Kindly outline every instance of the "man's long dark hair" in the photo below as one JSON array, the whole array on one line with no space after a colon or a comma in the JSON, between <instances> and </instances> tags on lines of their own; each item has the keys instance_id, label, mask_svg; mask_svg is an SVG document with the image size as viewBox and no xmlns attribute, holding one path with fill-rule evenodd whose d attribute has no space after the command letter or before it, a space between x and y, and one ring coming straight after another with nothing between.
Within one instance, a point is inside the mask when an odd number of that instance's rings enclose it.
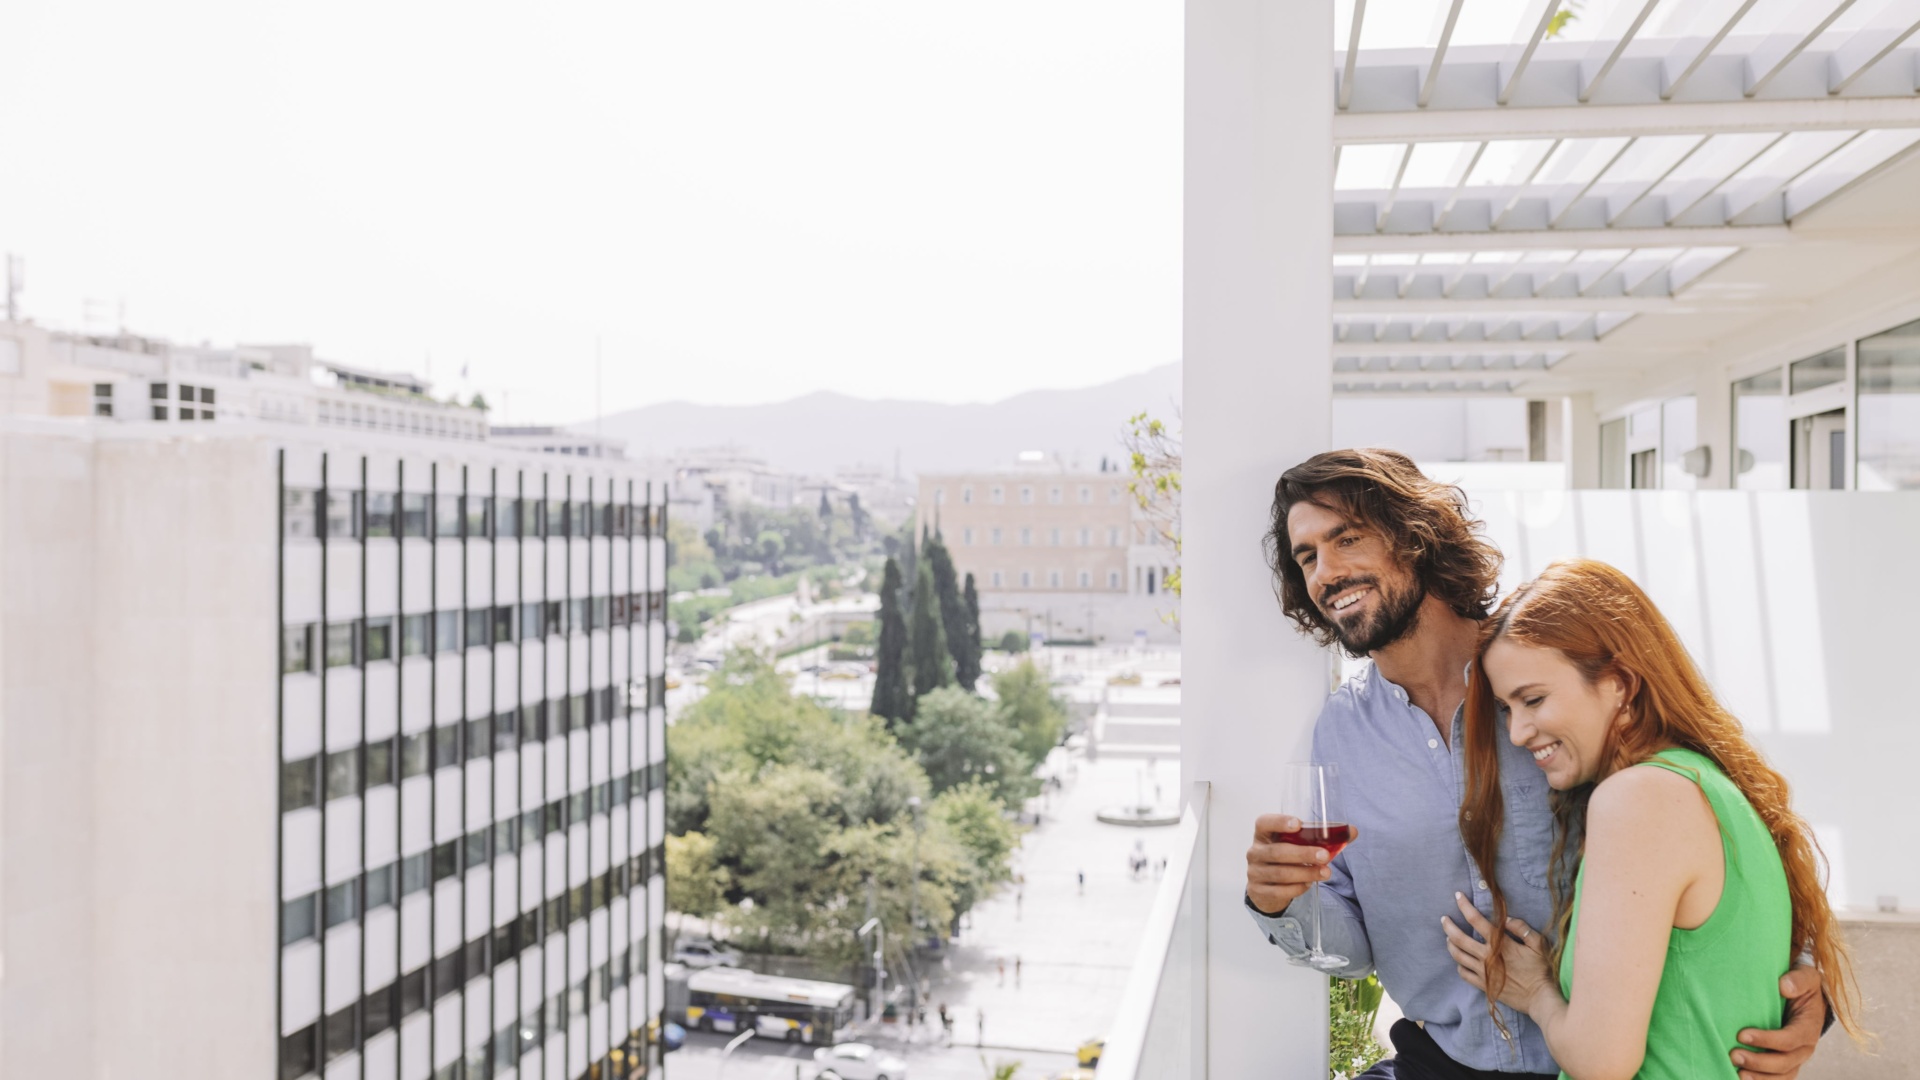
<instances>
[{"instance_id":1,"label":"man's long dark hair","mask_svg":"<svg viewBox=\"0 0 1920 1080\"><path fill-rule=\"evenodd\" d=\"M1486 618L1495 597L1502 558L1497 548L1482 536L1482 524L1468 516L1466 497L1459 487L1433 482L1407 456L1392 450L1365 448L1324 452L1286 471L1276 483L1265 545L1269 564L1275 576L1283 612L1320 645L1332 645L1339 639L1335 627L1320 611L1308 589L1302 569L1294 560L1286 518L1292 506L1312 502L1381 532L1396 556L1408 565L1427 594L1437 597L1458 615L1477 620Z\"/></svg>"}]
</instances>

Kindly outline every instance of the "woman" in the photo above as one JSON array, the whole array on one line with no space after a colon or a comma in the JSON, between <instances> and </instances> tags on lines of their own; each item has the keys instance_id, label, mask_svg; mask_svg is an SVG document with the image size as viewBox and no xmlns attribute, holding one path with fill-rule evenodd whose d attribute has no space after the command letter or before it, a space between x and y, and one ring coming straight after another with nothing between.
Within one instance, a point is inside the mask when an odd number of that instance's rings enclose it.
<instances>
[{"instance_id":1,"label":"woman","mask_svg":"<svg viewBox=\"0 0 1920 1080\"><path fill-rule=\"evenodd\" d=\"M1460 897L1462 915L1477 937L1442 919L1461 978L1488 993L1490 1013L1506 1029L1496 1002L1524 1012L1541 1028L1564 1076L1586 1079L1734 1077L1731 1035L1745 1027L1776 1028L1781 1020L1777 985L1797 954L1810 955L1824 976L1837 1018L1858 1037L1848 957L1820 882L1811 830L1790 807L1786 782L1762 758L1692 664L1677 635L1645 594L1620 571L1602 562L1561 561L1510 596L1484 624L1469 681L1463 736L1467 791L1460 817L1461 835L1491 890L1491 921ZM1579 861L1570 896L1562 873L1555 889L1555 944L1519 919L1509 919L1497 879L1504 786L1539 782L1537 777L1500 777L1497 738L1530 750L1554 795L1557 867Z\"/></svg>"}]
</instances>

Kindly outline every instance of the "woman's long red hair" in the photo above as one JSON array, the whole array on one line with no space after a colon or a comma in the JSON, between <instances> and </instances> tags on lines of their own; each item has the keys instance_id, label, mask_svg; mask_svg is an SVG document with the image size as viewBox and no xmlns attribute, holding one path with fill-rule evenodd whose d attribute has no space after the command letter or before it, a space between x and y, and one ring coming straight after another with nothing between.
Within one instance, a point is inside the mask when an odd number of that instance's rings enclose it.
<instances>
[{"instance_id":1,"label":"woman's long red hair","mask_svg":"<svg viewBox=\"0 0 1920 1080\"><path fill-rule=\"evenodd\" d=\"M1498 744L1509 737L1481 659L1491 644L1503 637L1520 644L1557 650L1580 670L1589 683L1610 673L1628 689L1628 719L1611 727L1600 758L1599 779L1645 761L1664 748L1683 747L1707 756L1742 792L1771 833L1785 868L1792 904L1792 941L1796 956L1810 955L1822 976L1836 1016L1849 1033L1860 1038L1857 994L1848 953L1821 881L1822 854L1808 824L1792 808L1787 782L1747 739L1741 724L1719 703L1669 623L1642 590L1621 571L1603 562L1580 559L1557 562L1507 598L1482 625L1464 707L1465 795L1459 824L1466 846L1489 883L1493 899L1493 926L1504 926L1508 910L1494 870L1504 814ZM1582 848L1589 784L1553 796L1555 817L1553 962L1557 969L1571 917L1571 870ZM1490 1013L1506 976L1499 949L1489 953L1486 975Z\"/></svg>"}]
</instances>

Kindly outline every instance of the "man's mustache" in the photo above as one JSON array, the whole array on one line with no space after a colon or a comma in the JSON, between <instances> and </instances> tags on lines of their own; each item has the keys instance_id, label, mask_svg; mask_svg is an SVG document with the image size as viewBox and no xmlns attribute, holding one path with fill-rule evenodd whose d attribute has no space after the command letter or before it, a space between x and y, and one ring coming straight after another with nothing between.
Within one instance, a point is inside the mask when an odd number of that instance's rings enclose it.
<instances>
[{"instance_id":1,"label":"man's mustache","mask_svg":"<svg viewBox=\"0 0 1920 1080\"><path fill-rule=\"evenodd\" d=\"M1318 605L1324 609L1329 608L1333 599L1341 593L1357 587L1368 586L1378 588L1378 583L1376 578L1369 576L1347 579L1324 588Z\"/></svg>"}]
</instances>

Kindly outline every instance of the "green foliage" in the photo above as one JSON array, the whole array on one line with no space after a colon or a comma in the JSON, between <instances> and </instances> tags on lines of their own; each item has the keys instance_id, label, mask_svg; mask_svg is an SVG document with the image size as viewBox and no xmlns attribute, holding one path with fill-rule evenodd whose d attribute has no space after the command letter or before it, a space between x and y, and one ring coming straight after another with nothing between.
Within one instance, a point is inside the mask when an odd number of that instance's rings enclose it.
<instances>
[{"instance_id":1,"label":"green foliage","mask_svg":"<svg viewBox=\"0 0 1920 1080\"><path fill-rule=\"evenodd\" d=\"M874 644L874 624L870 622L861 622L848 625L840 638L842 643L849 646L866 646Z\"/></svg>"},{"instance_id":2,"label":"green foliage","mask_svg":"<svg viewBox=\"0 0 1920 1080\"><path fill-rule=\"evenodd\" d=\"M1181 439L1165 424L1143 412L1129 418L1122 442L1129 452L1130 492L1156 536L1172 549L1172 564L1164 579L1164 589L1176 596L1181 594L1182 580L1179 562L1182 547L1180 508L1183 491Z\"/></svg>"},{"instance_id":3,"label":"green foliage","mask_svg":"<svg viewBox=\"0 0 1920 1080\"><path fill-rule=\"evenodd\" d=\"M1029 646L1029 637L1019 631L1010 629L1003 634L996 647L998 650L1009 653L1022 653L1027 651Z\"/></svg>"},{"instance_id":4,"label":"green foliage","mask_svg":"<svg viewBox=\"0 0 1920 1080\"><path fill-rule=\"evenodd\" d=\"M715 843L712 838L696 830L682 835L669 835L665 841L667 904L675 911L702 918L710 918L722 912L730 885L728 872L714 862Z\"/></svg>"},{"instance_id":5,"label":"green foliage","mask_svg":"<svg viewBox=\"0 0 1920 1080\"><path fill-rule=\"evenodd\" d=\"M1031 777L1032 763L1018 748L1018 736L989 702L953 687L943 687L919 698L912 721L897 730L902 745L918 759L936 793L973 781L988 787L1005 806L1016 807L1039 790L1038 781Z\"/></svg>"},{"instance_id":6,"label":"green foliage","mask_svg":"<svg viewBox=\"0 0 1920 1080\"><path fill-rule=\"evenodd\" d=\"M1581 0L1565 0L1564 4L1551 18L1544 36L1549 39L1559 37L1571 23L1579 19L1579 12L1583 5Z\"/></svg>"},{"instance_id":7,"label":"green foliage","mask_svg":"<svg viewBox=\"0 0 1920 1080\"><path fill-rule=\"evenodd\" d=\"M914 703L911 687L910 657L908 651L906 622L901 609L901 573L897 561L889 557L886 563L880 593L879 636L876 654L876 680L870 708L871 714L892 724L912 718Z\"/></svg>"},{"instance_id":8,"label":"green foliage","mask_svg":"<svg viewBox=\"0 0 1920 1080\"><path fill-rule=\"evenodd\" d=\"M981 671L981 660L984 649L980 631L980 610L974 575L970 572L965 576L962 598L962 602L966 618L964 636L970 644L971 654L971 666L969 670L973 678L965 684L971 690L976 683Z\"/></svg>"},{"instance_id":9,"label":"green foliage","mask_svg":"<svg viewBox=\"0 0 1920 1080\"><path fill-rule=\"evenodd\" d=\"M1329 1080L1344 1080L1362 1073L1385 1055L1386 1050L1373 1039L1372 1030L1384 992L1376 975L1360 980L1329 979Z\"/></svg>"},{"instance_id":10,"label":"green foliage","mask_svg":"<svg viewBox=\"0 0 1920 1080\"><path fill-rule=\"evenodd\" d=\"M934 799L927 813L931 827L945 832L969 857L969 875L956 891L955 906L958 911L969 910L994 884L1009 879L1009 858L1018 843L1018 830L1006 817L991 788L975 782L967 782L947 789Z\"/></svg>"},{"instance_id":11,"label":"green foliage","mask_svg":"<svg viewBox=\"0 0 1920 1080\"><path fill-rule=\"evenodd\" d=\"M948 647L938 594L930 565L922 561L918 571L908 623L909 644L913 691L916 698L923 697L934 690L952 685L954 680L953 661Z\"/></svg>"},{"instance_id":12,"label":"green foliage","mask_svg":"<svg viewBox=\"0 0 1920 1080\"><path fill-rule=\"evenodd\" d=\"M1016 744L1026 758L1036 764L1044 759L1049 751L1059 743L1066 730L1068 719L1063 706L1053 695L1046 675L1029 659L995 676L993 683L1003 722L1016 732Z\"/></svg>"},{"instance_id":13,"label":"green foliage","mask_svg":"<svg viewBox=\"0 0 1920 1080\"><path fill-rule=\"evenodd\" d=\"M932 572L933 589L937 597L945 643L952 660L955 683L964 689L972 692L980 674L980 647L977 632L970 630L969 608L961 596L957 574L949 551L941 538L935 536L926 547L926 561Z\"/></svg>"},{"instance_id":14,"label":"green foliage","mask_svg":"<svg viewBox=\"0 0 1920 1080\"><path fill-rule=\"evenodd\" d=\"M876 719L833 713L807 698L797 698L765 658L744 650L731 655L709 679L709 692L677 721L671 732L667 792L670 905L677 911L718 917L762 947L803 952L833 962L852 962L862 950L853 934L866 917L869 896L895 942L912 937L910 914L917 908L923 934L944 929L994 881L1005 879L1014 835L988 789L966 784L927 802L917 828L908 800L931 793L927 775Z\"/></svg>"}]
</instances>

